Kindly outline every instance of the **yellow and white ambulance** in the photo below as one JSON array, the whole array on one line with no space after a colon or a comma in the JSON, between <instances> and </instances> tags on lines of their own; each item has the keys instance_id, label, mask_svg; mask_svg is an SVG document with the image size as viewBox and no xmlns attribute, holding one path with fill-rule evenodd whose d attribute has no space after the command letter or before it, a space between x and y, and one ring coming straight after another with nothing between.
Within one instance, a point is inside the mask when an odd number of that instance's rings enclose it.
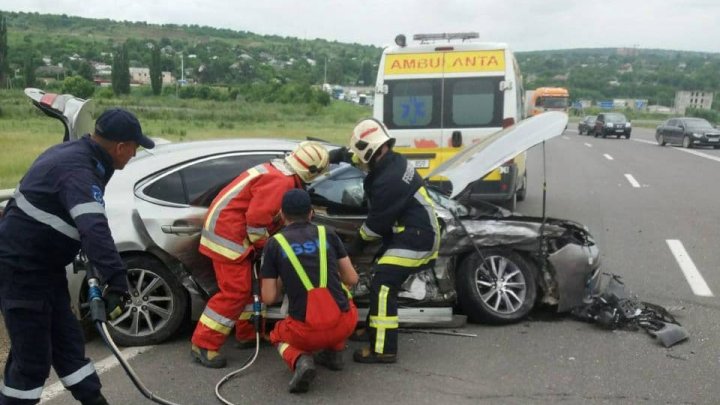
<instances>
[{"instance_id":1,"label":"yellow and white ambulance","mask_svg":"<svg viewBox=\"0 0 720 405\"><path fill-rule=\"evenodd\" d=\"M395 150L405 155L415 166L421 175L425 175L465 146L482 141L491 134L516 123L524 117L524 92L521 74L515 58L507 44L479 42L477 33L446 33L442 34L415 34L413 44L407 44L404 34L396 37L395 46L387 47L382 54L376 82L373 116L383 122L396 140ZM525 153L522 153L474 184L468 197L469 201L486 200L499 202L513 210L516 200L524 200L526 189Z\"/></svg>"}]
</instances>

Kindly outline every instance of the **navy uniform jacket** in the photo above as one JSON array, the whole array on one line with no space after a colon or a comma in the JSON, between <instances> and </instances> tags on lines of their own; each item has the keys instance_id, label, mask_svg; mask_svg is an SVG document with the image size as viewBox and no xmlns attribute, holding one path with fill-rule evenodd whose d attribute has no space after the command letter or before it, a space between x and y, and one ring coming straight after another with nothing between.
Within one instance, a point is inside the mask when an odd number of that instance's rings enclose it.
<instances>
[{"instance_id":1,"label":"navy uniform jacket","mask_svg":"<svg viewBox=\"0 0 720 405\"><path fill-rule=\"evenodd\" d=\"M103 195L107 184L114 172L112 157L87 135L77 141L67 142L51 147L37 158L19 184L14 196L7 205L0 223L0 271L7 267L22 271L31 271L41 275L53 276L65 271L64 267L72 262L81 247L91 263L99 272L102 279L112 288L127 291L127 283L125 267L116 249L105 214Z\"/></svg>"},{"instance_id":2,"label":"navy uniform jacket","mask_svg":"<svg viewBox=\"0 0 720 405\"><path fill-rule=\"evenodd\" d=\"M364 181L364 189L368 197L369 207L368 215L360 230L360 235L366 242L382 238L384 253L377 263L396 265L406 267L423 267L433 263L438 254L440 231L433 203L423 185L421 177L405 157L391 150L373 166Z\"/></svg>"}]
</instances>

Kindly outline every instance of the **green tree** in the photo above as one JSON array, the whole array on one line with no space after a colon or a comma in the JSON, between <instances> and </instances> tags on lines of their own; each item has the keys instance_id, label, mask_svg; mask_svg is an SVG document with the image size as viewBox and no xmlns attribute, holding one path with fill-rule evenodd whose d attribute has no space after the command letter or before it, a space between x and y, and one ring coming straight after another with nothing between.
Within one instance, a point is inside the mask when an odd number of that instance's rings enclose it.
<instances>
[{"instance_id":1,"label":"green tree","mask_svg":"<svg viewBox=\"0 0 720 405\"><path fill-rule=\"evenodd\" d=\"M85 99L89 98L93 95L95 90L95 86L93 82L87 80L79 76L69 76L63 81L62 92L69 94Z\"/></svg>"},{"instance_id":2,"label":"green tree","mask_svg":"<svg viewBox=\"0 0 720 405\"><path fill-rule=\"evenodd\" d=\"M5 16L0 13L0 88L4 88L6 85L7 79L6 75L8 71L8 57L7 34L7 28Z\"/></svg>"},{"instance_id":3,"label":"green tree","mask_svg":"<svg viewBox=\"0 0 720 405\"><path fill-rule=\"evenodd\" d=\"M113 91L116 95L129 94L130 92L130 83L129 62L127 44L125 43L118 49L117 49L113 56L113 61L111 77Z\"/></svg>"},{"instance_id":4,"label":"green tree","mask_svg":"<svg viewBox=\"0 0 720 405\"><path fill-rule=\"evenodd\" d=\"M154 95L160 95L162 90L162 65L161 60L160 47L155 43L151 51L151 60L149 69L150 73L150 77L152 90Z\"/></svg>"},{"instance_id":5,"label":"green tree","mask_svg":"<svg viewBox=\"0 0 720 405\"><path fill-rule=\"evenodd\" d=\"M91 82L94 80L94 69L90 63L86 61L82 61L79 65L78 67L77 74L87 80Z\"/></svg>"},{"instance_id":6,"label":"green tree","mask_svg":"<svg viewBox=\"0 0 720 405\"><path fill-rule=\"evenodd\" d=\"M35 64L32 55L28 55L25 61L23 69L24 85L26 87L34 87L36 79L35 74Z\"/></svg>"}]
</instances>

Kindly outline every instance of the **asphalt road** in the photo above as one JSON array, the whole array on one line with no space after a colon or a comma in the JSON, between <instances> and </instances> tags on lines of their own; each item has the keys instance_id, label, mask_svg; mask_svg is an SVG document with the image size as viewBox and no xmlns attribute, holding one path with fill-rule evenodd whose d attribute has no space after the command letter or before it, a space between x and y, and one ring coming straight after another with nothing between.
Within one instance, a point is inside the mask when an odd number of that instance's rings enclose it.
<instances>
[{"instance_id":1,"label":"asphalt road","mask_svg":"<svg viewBox=\"0 0 720 405\"><path fill-rule=\"evenodd\" d=\"M605 139L578 135L573 127L546 145L548 197L547 215L571 219L587 224L601 248L604 271L621 274L628 287L643 300L667 306L682 306L675 314L692 335L689 341L667 350L643 332L611 332L564 317L536 311L528 321L501 327L470 325L464 331L478 334L477 338L401 334L401 359L396 365L378 366L353 364L346 352L346 371L334 373L321 368L310 393L296 397L285 392L290 374L273 348L263 348L257 364L246 374L228 384L223 393L237 403L343 403L347 404L394 403L436 404L440 403L569 404L659 403L714 404L720 397L720 341L719 337L720 251L718 244L720 232L720 150L702 149L693 154L674 148L655 145L652 130L635 128L631 140ZM231 369L208 370L190 362L188 331L173 341L143 351L130 361L155 393L184 404L215 404L214 385L224 374L241 365L249 352L226 347ZM139 404L150 403L138 394L118 366L101 374L105 395L115 404ZM529 151L529 187L527 200L519 204L519 212L541 215L542 147ZM72 398L53 386L45 389L49 404L71 404ZM110 355L96 339L88 344L88 352L97 362Z\"/></svg>"}]
</instances>

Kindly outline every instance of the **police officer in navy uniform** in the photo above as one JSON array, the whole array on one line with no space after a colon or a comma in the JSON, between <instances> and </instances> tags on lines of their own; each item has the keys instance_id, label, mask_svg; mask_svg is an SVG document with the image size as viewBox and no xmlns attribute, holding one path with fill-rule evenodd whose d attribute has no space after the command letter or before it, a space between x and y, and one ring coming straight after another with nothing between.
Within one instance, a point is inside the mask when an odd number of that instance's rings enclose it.
<instances>
[{"instance_id":1,"label":"police officer in navy uniform","mask_svg":"<svg viewBox=\"0 0 720 405\"><path fill-rule=\"evenodd\" d=\"M37 158L21 181L0 220L0 306L12 345L4 370L4 383L0 391L0 404L33 404L39 402L44 384L52 365L63 384L79 402L85 405L108 404L100 392L101 384L92 362L85 357L83 333L72 311L65 270L81 248L106 285L105 297L108 314L123 313L128 287L126 269L116 249L106 218L103 196L105 188L115 170L121 170L135 154L138 147L153 148L155 143L143 134L137 117L122 109L109 109L98 117L93 134L51 147Z\"/></svg>"}]
</instances>

